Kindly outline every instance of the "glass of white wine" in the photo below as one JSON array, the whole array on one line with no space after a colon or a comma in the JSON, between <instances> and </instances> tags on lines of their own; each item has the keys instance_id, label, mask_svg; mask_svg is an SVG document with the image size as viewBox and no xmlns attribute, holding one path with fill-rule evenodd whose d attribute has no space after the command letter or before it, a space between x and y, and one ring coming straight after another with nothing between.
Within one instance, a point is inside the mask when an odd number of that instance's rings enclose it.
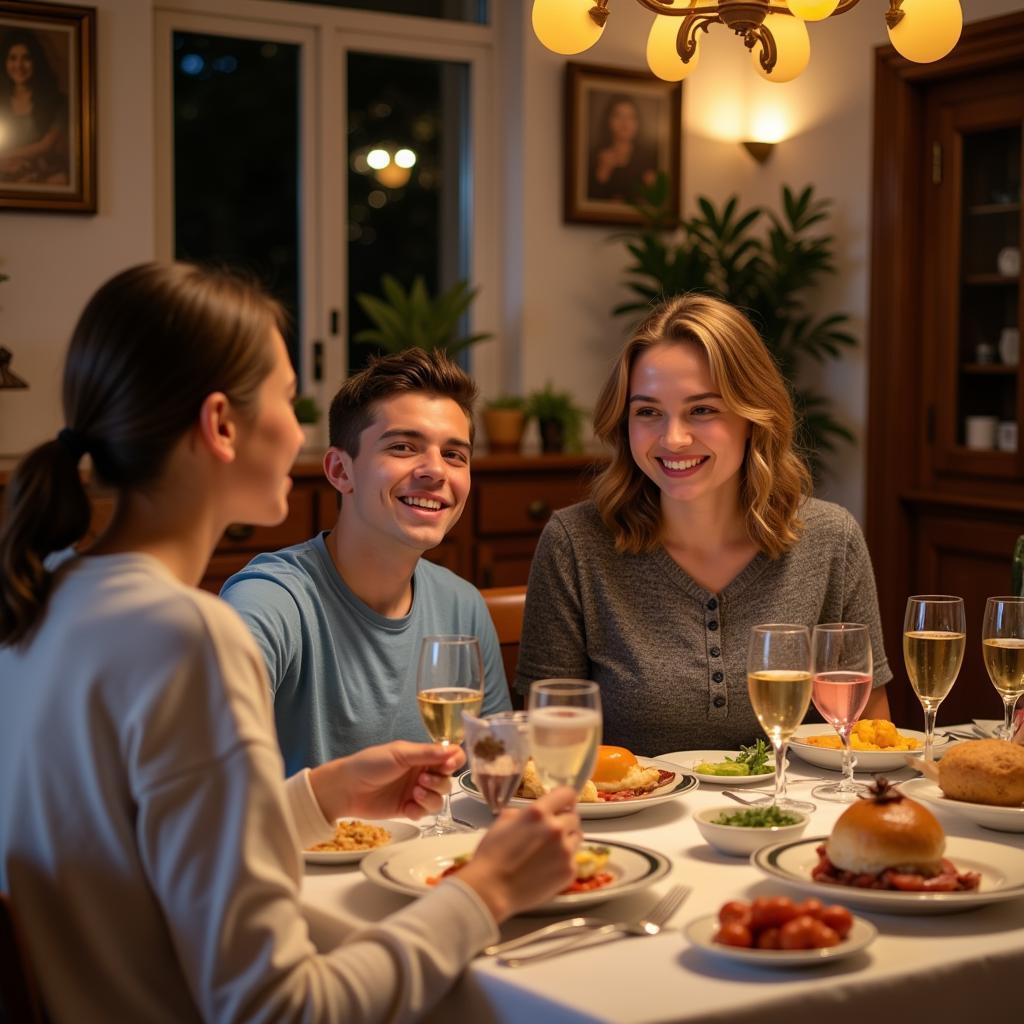
<instances>
[{"instance_id":1,"label":"glass of white wine","mask_svg":"<svg viewBox=\"0 0 1024 1024\"><path fill-rule=\"evenodd\" d=\"M484 669L479 643L475 636L426 636L422 642L417 676L418 706L426 729L432 740L445 746L462 743L464 735L463 711L475 716L481 708L483 695ZM442 809L432 825L423 829L423 836L434 836L470 830L454 822L451 815L449 794L445 794Z\"/></svg>"},{"instance_id":2,"label":"glass of white wine","mask_svg":"<svg viewBox=\"0 0 1024 1024\"><path fill-rule=\"evenodd\" d=\"M807 627L795 624L763 624L752 627L748 651L748 690L752 708L775 750L775 794L757 803L777 806L783 810L809 812L815 809L813 802L790 799L786 793L786 753L789 740L802 721L810 704L812 692L810 633Z\"/></svg>"},{"instance_id":3,"label":"glass of white wine","mask_svg":"<svg viewBox=\"0 0 1024 1024\"><path fill-rule=\"evenodd\" d=\"M1024 690L1024 598L1007 596L987 598L983 624L983 659L990 679L1002 699L1004 706L1004 723L1000 734L1003 739L1011 740L1014 732L1013 723L1015 707Z\"/></svg>"},{"instance_id":4,"label":"glass of white wine","mask_svg":"<svg viewBox=\"0 0 1024 1024\"><path fill-rule=\"evenodd\" d=\"M550 679L535 681L530 688L528 706L531 755L540 781L548 790L557 786L570 786L579 793L593 771L602 732L601 694L596 682L573 679Z\"/></svg>"},{"instance_id":5,"label":"glass of white wine","mask_svg":"<svg viewBox=\"0 0 1024 1024\"><path fill-rule=\"evenodd\" d=\"M904 624L903 647L905 665L911 684L923 707L925 723L925 741L924 760L931 761L936 712L955 682L964 656L966 633L964 604L962 598L946 595L919 595L908 598Z\"/></svg>"}]
</instances>

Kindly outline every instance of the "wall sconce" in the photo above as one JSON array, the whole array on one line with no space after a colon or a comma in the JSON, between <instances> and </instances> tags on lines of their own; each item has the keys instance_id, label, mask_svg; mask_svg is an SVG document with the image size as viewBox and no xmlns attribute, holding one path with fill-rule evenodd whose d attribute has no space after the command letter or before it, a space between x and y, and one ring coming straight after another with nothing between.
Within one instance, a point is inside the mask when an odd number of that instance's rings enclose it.
<instances>
[{"instance_id":1,"label":"wall sconce","mask_svg":"<svg viewBox=\"0 0 1024 1024\"><path fill-rule=\"evenodd\" d=\"M776 144L773 142L762 141L744 140L740 143L752 157L760 164L765 163L771 155Z\"/></svg>"}]
</instances>

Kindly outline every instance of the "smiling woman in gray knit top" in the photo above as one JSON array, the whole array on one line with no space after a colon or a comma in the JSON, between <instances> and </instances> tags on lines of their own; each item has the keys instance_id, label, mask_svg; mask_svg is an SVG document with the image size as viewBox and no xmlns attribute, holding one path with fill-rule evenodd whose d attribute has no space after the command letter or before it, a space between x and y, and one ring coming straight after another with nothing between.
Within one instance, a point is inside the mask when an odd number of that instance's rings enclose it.
<instances>
[{"instance_id":1,"label":"smiling woman in gray knit top","mask_svg":"<svg viewBox=\"0 0 1024 1024\"><path fill-rule=\"evenodd\" d=\"M794 446L794 413L788 390L768 350L749 321L731 305L705 295L684 295L665 301L640 324L618 358L595 409L595 432L612 450L612 461L594 484L593 499L555 513L543 532L531 569L516 686L525 692L536 678L590 678L601 684L605 741L647 756L680 749L733 748L763 734L746 695L746 652L751 625L766 622L862 622L871 627L876 686L863 717L889 717L884 685L892 678L885 656L871 564L860 528L845 508L810 497L810 477Z\"/></svg>"}]
</instances>

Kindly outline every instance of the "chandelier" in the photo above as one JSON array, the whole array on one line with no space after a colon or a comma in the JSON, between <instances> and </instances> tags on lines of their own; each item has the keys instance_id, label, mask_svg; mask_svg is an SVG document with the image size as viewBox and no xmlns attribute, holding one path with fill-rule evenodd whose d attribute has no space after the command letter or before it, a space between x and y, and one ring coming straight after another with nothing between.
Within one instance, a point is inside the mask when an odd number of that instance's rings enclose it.
<instances>
[{"instance_id":1,"label":"chandelier","mask_svg":"<svg viewBox=\"0 0 1024 1024\"><path fill-rule=\"evenodd\" d=\"M771 82L789 82L803 71L810 58L810 42L806 23L844 14L857 5L860 0L636 0L642 7L656 15L647 43L647 62L655 75L668 81L680 81L696 68L700 55L701 32L707 33L712 25L724 25L742 38L760 75ZM963 18L959 0L888 0L889 8L884 14L891 43L900 54L913 62L930 63L948 54L960 37ZM553 52L568 55L582 52L598 42L610 13L608 0L535 0L532 13L533 28L540 42Z\"/></svg>"}]
</instances>

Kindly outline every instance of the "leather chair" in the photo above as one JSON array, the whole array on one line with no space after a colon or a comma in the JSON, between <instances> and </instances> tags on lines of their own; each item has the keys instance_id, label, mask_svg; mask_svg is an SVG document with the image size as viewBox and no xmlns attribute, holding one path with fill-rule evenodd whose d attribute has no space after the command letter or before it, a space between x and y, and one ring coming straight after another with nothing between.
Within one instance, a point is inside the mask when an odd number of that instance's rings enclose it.
<instances>
[{"instance_id":1,"label":"leather chair","mask_svg":"<svg viewBox=\"0 0 1024 1024\"><path fill-rule=\"evenodd\" d=\"M6 1021L12 1024L45 1024L46 1019L41 998L32 973L25 944L21 938L8 894L0 891L0 1021Z\"/></svg>"},{"instance_id":2,"label":"leather chair","mask_svg":"<svg viewBox=\"0 0 1024 1024\"><path fill-rule=\"evenodd\" d=\"M521 586L488 588L480 590L484 599L498 635L506 677L508 682L513 708L523 708L524 697L513 690L513 686L521 636L526 594L526 585Z\"/></svg>"}]
</instances>

